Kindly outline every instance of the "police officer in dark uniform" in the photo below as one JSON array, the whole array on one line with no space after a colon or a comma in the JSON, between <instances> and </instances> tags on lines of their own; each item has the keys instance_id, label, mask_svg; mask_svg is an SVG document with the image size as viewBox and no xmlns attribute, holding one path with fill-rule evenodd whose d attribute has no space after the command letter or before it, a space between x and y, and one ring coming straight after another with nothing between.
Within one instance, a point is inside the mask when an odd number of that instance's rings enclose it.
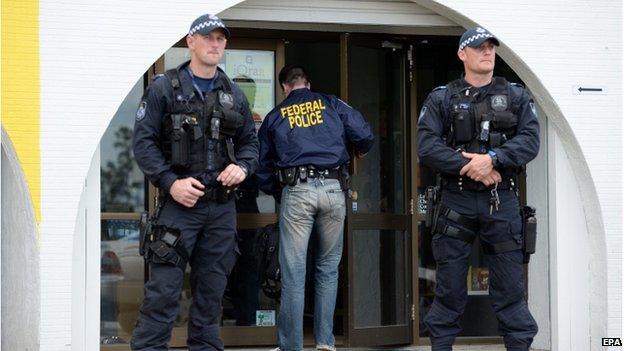
<instances>
[{"instance_id":1,"label":"police officer in dark uniform","mask_svg":"<svg viewBox=\"0 0 624 351\"><path fill-rule=\"evenodd\" d=\"M166 350L171 331L179 309L178 305L187 263L191 266L190 280L193 299L189 314L187 347L192 351L224 349L219 335L222 299L228 275L236 260L236 211L233 196L235 187L257 168L258 142L247 100L242 92L217 65L224 52L229 31L220 19L212 15L202 15L194 21L186 38L191 60L155 79L146 91L136 115L134 134L134 154L139 165L148 178L160 191L157 220L141 245L149 263L150 278L145 285L145 297L131 343L132 350L156 351Z\"/></svg>"},{"instance_id":2,"label":"police officer in dark uniform","mask_svg":"<svg viewBox=\"0 0 624 351\"><path fill-rule=\"evenodd\" d=\"M485 29L478 27L464 32L459 43L458 56L464 64L465 77L433 90L425 102L418 121L418 152L421 162L440 173L442 180L441 203L437 206L432 247L437 264L435 298L424 322L430 334L433 351L451 350L455 338L460 331L459 320L464 311L467 298L466 278L473 239L478 235L485 253L489 271L489 292L506 348L515 351L528 350L538 328L524 300L522 218L519 211L519 201L517 196L518 174L529 161L536 157L539 149L539 127L533 100L522 86L508 83L504 78L493 76L497 39Z\"/></svg>"},{"instance_id":3,"label":"police officer in dark uniform","mask_svg":"<svg viewBox=\"0 0 624 351\"><path fill-rule=\"evenodd\" d=\"M303 347L303 320L307 249L313 227L316 228L315 285L314 336L318 350L335 350L335 342L333 334L333 318L337 290L338 266L342 252L345 211L345 192L348 174L347 165L350 158L347 149L348 143L352 143L359 157L371 150L374 140L370 127L361 114L336 97L310 91L310 84L305 70L300 66L288 66L281 70L278 79L287 97L265 117L258 134L260 142L260 167L257 173L260 188L268 193L276 194L281 190L279 259L282 285L280 310L278 317L278 342L280 351L301 351Z\"/></svg>"}]
</instances>

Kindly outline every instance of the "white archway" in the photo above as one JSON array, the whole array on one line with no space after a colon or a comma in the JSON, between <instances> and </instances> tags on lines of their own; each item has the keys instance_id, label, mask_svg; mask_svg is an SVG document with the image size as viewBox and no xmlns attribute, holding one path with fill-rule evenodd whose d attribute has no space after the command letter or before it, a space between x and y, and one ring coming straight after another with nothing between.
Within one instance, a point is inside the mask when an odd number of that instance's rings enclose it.
<instances>
[{"instance_id":1,"label":"white archway","mask_svg":"<svg viewBox=\"0 0 624 351\"><path fill-rule=\"evenodd\" d=\"M40 285L38 233L34 210L25 177L9 136L2 127L1 167L2 221L1 236L2 240L1 251L1 303L2 327L1 348L9 350L27 349L32 350L39 350L40 301Z\"/></svg>"}]
</instances>

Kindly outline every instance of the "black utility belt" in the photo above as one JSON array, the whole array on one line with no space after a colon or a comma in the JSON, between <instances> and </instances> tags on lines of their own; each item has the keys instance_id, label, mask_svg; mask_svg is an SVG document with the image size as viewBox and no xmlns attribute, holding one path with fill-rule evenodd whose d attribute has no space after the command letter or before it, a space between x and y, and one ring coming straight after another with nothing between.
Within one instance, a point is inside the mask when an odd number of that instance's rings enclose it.
<instances>
[{"instance_id":1,"label":"black utility belt","mask_svg":"<svg viewBox=\"0 0 624 351\"><path fill-rule=\"evenodd\" d=\"M493 185L489 187L480 182L475 181L467 177L442 177L442 189L448 190L459 191L484 191L493 189L495 187ZM497 189L500 190L516 189L517 184L517 180L513 178L505 178L498 184Z\"/></svg>"},{"instance_id":2,"label":"black utility belt","mask_svg":"<svg viewBox=\"0 0 624 351\"><path fill-rule=\"evenodd\" d=\"M257 198L259 195L259 190L257 189L245 189L237 188L235 191L237 198Z\"/></svg>"},{"instance_id":3,"label":"black utility belt","mask_svg":"<svg viewBox=\"0 0 624 351\"><path fill-rule=\"evenodd\" d=\"M210 186L206 186L203 190L204 194L199 200L199 201L223 203L227 202L235 196L235 188L226 187L220 186L214 187Z\"/></svg>"},{"instance_id":4,"label":"black utility belt","mask_svg":"<svg viewBox=\"0 0 624 351\"><path fill-rule=\"evenodd\" d=\"M282 185L295 185L299 182L306 182L310 179L334 179L341 180L342 167L338 167L333 169L319 169L311 165L306 166L299 166L280 169L278 171L278 176L279 180Z\"/></svg>"},{"instance_id":5,"label":"black utility belt","mask_svg":"<svg viewBox=\"0 0 624 351\"><path fill-rule=\"evenodd\" d=\"M236 188L228 188L220 186L216 187L212 186L207 186L203 189L199 189L205 194L199 198L197 202L209 202L226 203L235 196L236 192ZM171 195L166 195L170 198L171 198Z\"/></svg>"}]
</instances>

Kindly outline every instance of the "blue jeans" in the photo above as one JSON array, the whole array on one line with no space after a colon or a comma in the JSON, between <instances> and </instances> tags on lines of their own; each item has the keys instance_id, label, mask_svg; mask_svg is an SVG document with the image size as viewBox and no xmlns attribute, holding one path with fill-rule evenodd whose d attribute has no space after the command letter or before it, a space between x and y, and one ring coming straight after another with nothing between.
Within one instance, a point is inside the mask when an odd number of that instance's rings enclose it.
<instances>
[{"instance_id":1,"label":"blue jeans","mask_svg":"<svg viewBox=\"0 0 624 351\"><path fill-rule=\"evenodd\" d=\"M314 180L283 188L279 224L280 234L279 263L280 261L282 286L280 311L278 317L278 341L281 351L299 351L303 349L303 320L307 249L313 226L318 230L318 245L315 257L315 291L314 336L317 347L329 349L334 348L335 340L333 334L333 320L337 291L338 269L343 247L343 230L345 214L345 196L337 179L326 179L322 181Z\"/></svg>"}]
</instances>

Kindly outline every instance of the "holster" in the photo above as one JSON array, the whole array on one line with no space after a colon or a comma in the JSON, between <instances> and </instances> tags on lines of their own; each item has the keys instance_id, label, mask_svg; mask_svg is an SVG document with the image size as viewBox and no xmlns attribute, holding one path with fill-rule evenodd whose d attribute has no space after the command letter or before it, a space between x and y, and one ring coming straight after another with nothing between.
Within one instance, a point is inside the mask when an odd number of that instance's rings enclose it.
<instances>
[{"instance_id":1,"label":"holster","mask_svg":"<svg viewBox=\"0 0 624 351\"><path fill-rule=\"evenodd\" d=\"M426 189L425 198L426 202L425 225L425 227L430 228L436 224L437 218L437 208L439 188L438 186L428 186ZM433 232L434 227L431 231Z\"/></svg>"},{"instance_id":2,"label":"holster","mask_svg":"<svg viewBox=\"0 0 624 351\"><path fill-rule=\"evenodd\" d=\"M341 190L345 191L349 190L350 186L350 181L349 168L348 164L344 164L340 167L339 174L339 179Z\"/></svg>"},{"instance_id":3,"label":"holster","mask_svg":"<svg viewBox=\"0 0 624 351\"><path fill-rule=\"evenodd\" d=\"M143 211L141 214L139 224L139 254L145 257L145 259L149 259L149 248L150 244L154 241L154 226L157 222L160 215L161 210L164 205L166 197L162 195L162 191L156 199L156 207L155 211L151 217L148 211Z\"/></svg>"},{"instance_id":4,"label":"holster","mask_svg":"<svg viewBox=\"0 0 624 351\"><path fill-rule=\"evenodd\" d=\"M530 255L534 254L536 251L536 242L537 226L536 211L534 207L528 206L524 206L521 210L521 214L523 221L523 235L524 241L523 249L524 257L524 263L528 263L530 259Z\"/></svg>"},{"instance_id":5,"label":"holster","mask_svg":"<svg viewBox=\"0 0 624 351\"><path fill-rule=\"evenodd\" d=\"M297 181L299 177L299 168L297 167L289 167L291 168L279 169L278 172L278 179L281 185L285 186L286 185L293 186L297 184Z\"/></svg>"},{"instance_id":6,"label":"holster","mask_svg":"<svg viewBox=\"0 0 624 351\"><path fill-rule=\"evenodd\" d=\"M149 216L148 210L141 213L139 224L139 253L141 256L145 256L148 247L150 243L150 237L152 234L152 220Z\"/></svg>"},{"instance_id":7,"label":"holster","mask_svg":"<svg viewBox=\"0 0 624 351\"><path fill-rule=\"evenodd\" d=\"M178 267L183 270L186 268L186 264L188 260L188 255L184 246L181 233L179 229L161 225L153 225L153 229L152 240L148 246L149 253L147 258L154 263L167 263Z\"/></svg>"}]
</instances>

